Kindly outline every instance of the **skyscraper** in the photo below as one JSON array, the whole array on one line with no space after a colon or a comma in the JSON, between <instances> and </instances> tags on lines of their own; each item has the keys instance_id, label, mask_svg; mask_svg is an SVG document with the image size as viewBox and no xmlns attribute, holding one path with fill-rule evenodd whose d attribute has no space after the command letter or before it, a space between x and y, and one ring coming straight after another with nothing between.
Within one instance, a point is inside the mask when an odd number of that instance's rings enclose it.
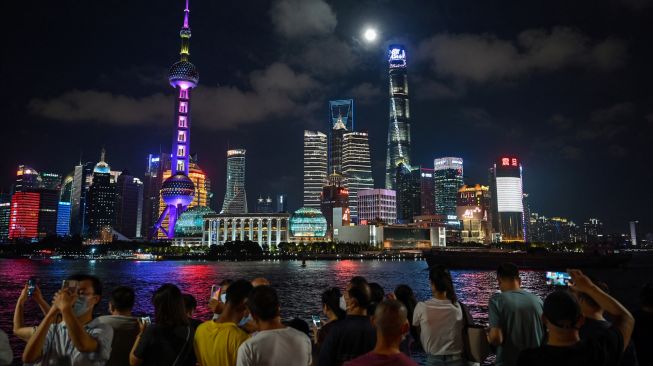
<instances>
[{"instance_id":1,"label":"skyscraper","mask_svg":"<svg viewBox=\"0 0 653 366\"><path fill-rule=\"evenodd\" d=\"M435 191L434 170L427 168L420 168L420 215L433 215L435 212Z\"/></svg>"},{"instance_id":2,"label":"skyscraper","mask_svg":"<svg viewBox=\"0 0 653 366\"><path fill-rule=\"evenodd\" d=\"M389 73L389 95L390 99L389 108L389 123L387 145L387 152L385 182L386 189L396 189L396 167L402 162L410 167L410 112L408 94L407 69L406 56L404 45L389 45L388 53Z\"/></svg>"},{"instance_id":3,"label":"skyscraper","mask_svg":"<svg viewBox=\"0 0 653 366\"><path fill-rule=\"evenodd\" d=\"M38 235L38 224L39 208L40 194L36 192L19 191L14 193L11 200L11 208L9 230L9 239L21 239L36 240Z\"/></svg>"},{"instance_id":4,"label":"skyscraper","mask_svg":"<svg viewBox=\"0 0 653 366\"><path fill-rule=\"evenodd\" d=\"M329 101L329 123L328 128L329 130L333 129L339 119L348 131L354 131L354 103L353 99L347 99L345 100L337 100Z\"/></svg>"},{"instance_id":5,"label":"skyscraper","mask_svg":"<svg viewBox=\"0 0 653 366\"><path fill-rule=\"evenodd\" d=\"M137 238L141 237L143 198L143 183L137 178L130 175L129 172L124 172L118 177L116 185L115 208L115 230L129 238Z\"/></svg>"},{"instance_id":6,"label":"skyscraper","mask_svg":"<svg viewBox=\"0 0 653 366\"><path fill-rule=\"evenodd\" d=\"M147 164L143 182L143 218L142 220L143 230L142 234L149 235L152 233L158 217L162 211L160 203L163 203L162 198L160 195L161 186L164 180L163 176L164 172L168 171L168 178L170 175L170 154L149 154L147 158Z\"/></svg>"},{"instance_id":7,"label":"skyscraper","mask_svg":"<svg viewBox=\"0 0 653 366\"><path fill-rule=\"evenodd\" d=\"M473 242L489 244L491 238L490 217L489 211L490 209L490 202L489 187L478 184L474 186L463 185L458 191L457 206L457 217L462 222L461 233L461 240L464 242Z\"/></svg>"},{"instance_id":8,"label":"skyscraper","mask_svg":"<svg viewBox=\"0 0 653 366\"><path fill-rule=\"evenodd\" d=\"M57 223L57 214L60 192L56 189L51 189L41 188L36 190L39 194L39 207L37 233L38 237L41 238L52 235L56 235Z\"/></svg>"},{"instance_id":9,"label":"skyscraper","mask_svg":"<svg viewBox=\"0 0 653 366\"><path fill-rule=\"evenodd\" d=\"M304 189L303 206L319 209L320 205L320 195L322 191L322 187L326 184L327 172L327 137L324 133L316 131L310 131L304 130Z\"/></svg>"},{"instance_id":10,"label":"skyscraper","mask_svg":"<svg viewBox=\"0 0 653 366\"><path fill-rule=\"evenodd\" d=\"M115 224L115 185L111 180L111 171L109 166L105 161L105 149L102 150L100 161L96 164L93 173L92 183L88 191L86 216L88 223L88 235L93 238L98 238L103 235L111 232Z\"/></svg>"},{"instance_id":11,"label":"skyscraper","mask_svg":"<svg viewBox=\"0 0 653 366\"><path fill-rule=\"evenodd\" d=\"M350 212L348 202L348 192L346 188L342 186L342 176L336 172L329 175L329 183L325 186L323 188L321 195L321 211L327 222L327 235L332 237L334 227L348 226L351 221L350 216Z\"/></svg>"},{"instance_id":12,"label":"skyscraper","mask_svg":"<svg viewBox=\"0 0 653 366\"><path fill-rule=\"evenodd\" d=\"M337 173L338 174L342 174L343 166L342 168L343 158L343 143L344 135L347 131L346 127L341 118L338 118L336 123L330 132L329 151L329 169L328 167L329 174Z\"/></svg>"},{"instance_id":13,"label":"skyscraper","mask_svg":"<svg viewBox=\"0 0 653 366\"><path fill-rule=\"evenodd\" d=\"M229 214L240 214L248 212L247 203L247 199L245 187L245 181L246 161L245 159L246 149L233 149L227 151L227 174L226 191L222 209L220 213Z\"/></svg>"},{"instance_id":14,"label":"skyscraper","mask_svg":"<svg viewBox=\"0 0 653 366\"><path fill-rule=\"evenodd\" d=\"M180 60L172 65L168 73L169 84L175 89L176 96L175 105L175 120L176 132L173 139L171 169L174 174L162 183L161 195L166 207L155 224L153 230L156 231L161 230L169 240L174 237L175 232L174 228L178 218L186 209L192 201L195 193L195 187L192 181L188 176L189 166L190 131L191 121L191 96L193 88L197 86L199 79L199 74L195 66L189 62L189 40L191 36L191 30L189 26L189 5L187 0L184 12L184 22L180 32L181 42ZM163 228L162 224L167 218L168 228Z\"/></svg>"},{"instance_id":15,"label":"skyscraper","mask_svg":"<svg viewBox=\"0 0 653 366\"><path fill-rule=\"evenodd\" d=\"M374 189L374 183L372 175L368 132L348 132L343 135L342 162L342 172L344 179L344 186L349 190L349 206L351 213L351 221L358 223L358 191L366 189Z\"/></svg>"},{"instance_id":16,"label":"skyscraper","mask_svg":"<svg viewBox=\"0 0 653 366\"><path fill-rule=\"evenodd\" d=\"M414 216L420 215L421 191L421 183L420 168L411 168L410 166L400 162L396 169L396 188L397 221L400 223L412 223Z\"/></svg>"},{"instance_id":17,"label":"skyscraper","mask_svg":"<svg viewBox=\"0 0 653 366\"><path fill-rule=\"evenodd\" d=\"M264 198L260 195L256 203L256 213L273 213L273 204L272 200L270 196L268 196Z\"/></svg>"},{"instance_id":18,"label":"skyscraper","mask_svg":"<svg viewBox=\"0 0 653 366\"><path fill-rule=\"evenodd\" d=\"M370 189L368 190L362 190L358 192L359 218L361 225L366 225L378 220L388 224L394 224L396 221L397 210L396 201L396 193L394 190L380 189Z\"/></svg>"},{"instance_id":19,"label":"skyscraper","mask_svg":"<svg viewBox=\"0 0 653 366\"><path fill-rule=\"evenodd\" d=\"M61 187L61 175L57 173L42 172L40 173L41 181L41 187L43 188L55 190L59 190Z\"/></svg>"},{"instance_id":20,"label":"skyscraper","mask_svg":"<svg viewBox=\"0 0 653 366\"><path fill-rule=\"evenodd\" d=\"M492 202L492 219L494 232L497 234L494 240L510 242L524 242L526 239L524 220L522 173L522 166L517 157L508 156L499 158L490 170L490 178Z\"/></svg>"},{"instance_id":21,"label":"skyscraper","mask_svg":"<svg viewBox=\"0 0 653 366\"><path fill-rule=\"evenodd\" d=\"M41 187L42 183L42 179L38 172L34 169L28 166L24 165L19 165L17 171L16 179L14 186L14 192L22 192L27 191L30 189L36 189Z\"/></svg>"},{"instance_id":22,"label":"skyscraper","mask_svg":"<svg viewBox=\"0 0 653 366\"><path fill-rule=\"evenodd\" d=\"M434 160L434 184L435 206L435 213L439 215L452 216L456 216L458 191L463 185L463 159L456 157L445 157L443 158L438 158Z\"/></svg>"},{"instance_id":23,"label":"skyscraper","mask_svg":"<svg viewBox=\"0 0 653 366\"><path fill-rule=\"evenodd\" d=\"M287 195L285 194L278 194L276 203L277 204L276 208L276 212L288 212L287 203Z\"/></svg>"},{"instance_id":24,"label":"skyscraper","mask_svg":"<svg viewBox=\"0 0 653 366\"><path fill-rule=\"evenodd\" d=\"M70 231L71 235L85 235L87 231L86 212L88 190L92 181L93 168L95 164L91 162L82 163L80 162L74 169L71 193L71 218Z\"/></svg>"},{"instance_id":25,"label":"skyscraper","mask_svg":"<svg viewBox=\"0 0 653 366\"><path fill-rule=\"evenodd\" d=\"M0 193L0 243L7 241L9 237L9 230L11 207L11 198L8 194Z\"/></svg>"}]
</instances>

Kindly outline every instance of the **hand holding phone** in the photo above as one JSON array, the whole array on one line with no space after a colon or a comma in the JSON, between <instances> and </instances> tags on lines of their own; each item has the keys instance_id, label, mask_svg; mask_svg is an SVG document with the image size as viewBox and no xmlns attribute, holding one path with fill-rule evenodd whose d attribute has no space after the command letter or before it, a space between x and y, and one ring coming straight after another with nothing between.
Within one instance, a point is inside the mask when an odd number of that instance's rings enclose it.
<instances>
[{"instance_id":1,"label":"hand holding phone","mask_svg":"<svg viewBox=\"0 0 653 366\"><path fill-rule=\"evenodd\" d=\"M564 272L557 272L550 271L546 272L546 284L549 285L557 286L561 286L565 287L570 285L569 284L571 277L568 273Z\"/></svg>"},{"instance_id":2,"label":"hand holding phone","mask_svg":"<svg viewBox=\"0 0 653 366\"><path fill-rule=\"evenodd\" d=\"M321 329L321 320L319 316L320 315L312 315L312 320L315 327L319 329L320 327Z\"/></svg>"},{"instance_id":3,"label":"hand holding phone","mask_svg":"<svg viewBox=\"0 0 653 366\"><path fill-rule=\"evenodd\" d=\"M34 278L30 278L27 283L28 289L28 297L31 297L33 294L36 287L36 281Z\"/></svg>"},{"instance_id":4,"label":"hand holding phone","mask_svg":"<svg viewBox=\"0 0 653 366\"><path fill-rule=\"evenodd\" d=\"M222 301L221 296L221 286L216 285L212 285L211 289L210 298L215 300Z\"/></svg>"}]
</instances>

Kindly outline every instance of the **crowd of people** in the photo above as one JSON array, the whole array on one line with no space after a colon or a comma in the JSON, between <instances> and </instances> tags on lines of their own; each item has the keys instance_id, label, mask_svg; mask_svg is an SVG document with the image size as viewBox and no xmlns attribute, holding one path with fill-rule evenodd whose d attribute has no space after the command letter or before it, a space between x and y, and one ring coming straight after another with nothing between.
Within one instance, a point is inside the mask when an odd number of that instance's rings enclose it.
<instances>
[{"instance_id":1,"label":"crowd of people","mask_svg":"<svg viewBox=\"0 0 653 366\"><path fill-rule=\"evenodd\" d=\"M409 285L400 285L391 293L385 294L382 286L359 276L353 277L343 291L336 287L326 289L321 295L322 319L314 319L313 326L298 318L283 322L280 315L282 304L274 287L264 278L224 280L220 283L220 296L212 297L208 305L213 313L212 319L202 321L194 318L197 301L173 284L163 284L152 296L153 318L132 316L136 292L131 288L119 285L109 293L109 314L94 318L94 311L103 296L102 282L94 276L83 274L71 275L50 303L46 301L38 287L24 287L15 306L13 333L26 343L22 356L23 364L87 366L92 365L168 365L173 366L272 365L307 366L418 365L411 356L418 350L424 350L427 365L461 366L478 360L471 360L469 328L475 321L466 306L458 300L450 272L442 266L430 268L429 276L432 298L419 302ZM568 270L572 283L567 289L554 291L543 300L522 288L518 267L506 262L497 269L498 292L488 301L489 325L482 339L495 348L495 364L500 366L527 365L653 365L653 284L645 285L641 293L641 310L633 315L608 293L607 286L599 281L593 281L579 270ZM37 326L25 326L24 306L28 299L34 300L44 315ZM0 331L0 365L10 365L13 358L5 332Z\"/></svg>"}]
</instances>

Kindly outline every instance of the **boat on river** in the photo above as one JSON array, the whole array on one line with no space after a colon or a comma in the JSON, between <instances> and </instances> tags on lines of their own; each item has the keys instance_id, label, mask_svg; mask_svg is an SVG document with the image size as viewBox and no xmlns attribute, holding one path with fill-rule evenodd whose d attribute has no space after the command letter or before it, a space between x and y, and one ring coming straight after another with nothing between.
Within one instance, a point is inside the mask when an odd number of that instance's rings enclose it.
<instances>
[{"instance_id":1,"label":"boat on river","mask_svg":"<svg viewBox=\"0 0 653 366\"><path fill-rule=\"evenodd\" d=\"M631 260L631 254L616 252L603 254L599 253L571 252L549 252L545 250L529 251L518 250L514 251L495 249L457 249L435 248L423 251L423 255L429 266L442 265L452 269L496 269L501 263L510 262L515 264L522 269L547 270L557 270L564 271L569 268L615 268L624 266Z\"/></svg>"}]
</instances>

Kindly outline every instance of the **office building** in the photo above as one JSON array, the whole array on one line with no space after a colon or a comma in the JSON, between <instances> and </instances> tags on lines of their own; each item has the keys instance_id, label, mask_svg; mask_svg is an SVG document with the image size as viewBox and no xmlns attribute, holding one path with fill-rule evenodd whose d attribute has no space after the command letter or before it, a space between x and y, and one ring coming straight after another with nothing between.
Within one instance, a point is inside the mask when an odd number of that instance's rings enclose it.
<instances>
[{"instance_id":1,"label":"office building","mask_svg":"<svg viewBox=\"0 0 653 366\"><path fill-rule=\"evenodd\" d=\"M57 235L57 211L59 203L60 191L57 189L49 189L41 188L34 191L39 192L39 208L37 230L37 235L39 238L43 238L47 236Z\"/></svg>"},{"instance_id":2,"label":"office building","mask_svg":"<svg viewBox=\"0 0 653 366\"><path fill-rule=\"evenodd\" d=\"M343 119L338 119L336 123L330 132L329 149L329 165L328 169L329 173L333 173L342 174L343 144L343 135L348 132L342 120Z\"/></svg>"},{"instance_id":3,"label":"office building","mask_svg":"<svg viewBox=\"0 0 653 366\"><path fill-rule=\"evenodd\" d=\"M603 222L596 218L589 218L583 225L583 240L587 243L597 243L603 241L604 234L603 227Z\"/></svg>"},{"instance_id":4,"label":"office building","mask_svg":"<svg viewBox=\"0 0 653 366\"><path fill-rule=\"evenodd\" d=\"M439 215L452 216L456 216L458 191L463 185L463 159L456 157L446 157L434 159L434 185L435 207L435 213Z\"/></svg>"},{"instance_id":5,"label":"office building","mask_svg":"<svg viewBox=\"0 0 653 366\"><path fill-rule=\"evenodd\" d=\"M22 192L27 191L31 189L39 189L42 185L42 179L39 173L34 169L28 166L24 165L19 165L17 171L16 179L13 190L15 192Z\"/></svg>"},{"instance_id":6,"label":"office building","mask_svg":"<svg viewBox=\"0 0 653 366\"><path fill-rule=\"evenodd\" d=\"M460 227L460 238L462 242L474 242L478 243L489 244L491 239L491 234L490 207L491 201L489 193L489 187L478 184L474 186L463 185L458 191L457 204L457 218L462 223Z\"/></svg>"},{"instance_id":7,"label":"office building","mask_svg":"<svg viewBox=\"0 0 653 366\"><path fill-rule=\"evenodd\" d=\"M336 228L349 225L351 221L350 215L349 204L348 200L349 196L348 190L342 185L342 176L336 173L332 173L329 177L329 183L325 186L323 188L321 196L321 211L327 222L327 232L331 238L334 227Z\"/></svg>"},{"instance_id":8,"label":"office building","mask_svg":"<svg viewBox=\"0 0 653 366\"><path fill-rule=\"evenodd\" d=\"M62 181L61 175L56 173L40 172L41 182L41 188L53 190L57 190L61 189L61 185Z\"/></svg>"},{"instance_id":9,"label":"office building","mask_svg":"<svg viewBox=\"0 0 653 366\"><path fill-rule=\"evenodd\" d=\"M348 132L343 135L342 164L342 174L344 178L344 185L349 192L349 205L352 221L358 223L358 192L362 190L374 188L374 181L372 175L369 142L369 137L367 132Z\"/></svg>"},{"instance_id":10,"label":"office building","mask_svg":"<svg viewBox=\"0 0 653 366\"><path fill-rule=\"evenodd\" d=\"M427 168L420 168L420 215L431 215L435 214L435 191L434 170Z\"/></svg>"},{"instance_id":11,"label":"office building","mask_svg":"<svg viewBox=\"0 0 653 366\"><path fill-rule=\"evenodd\" d=\"M526 238L524 219L522 173L522 166L517 157L511 156L499 158L490 169L490 178L492 202L492 219L494 236L493 241L514 242L524 242Z\"/></svg>"},{"instance_id":12,"label":"office building","mask_svg":"<svg viewBox=\"0 0 653 366\"><path fill-rule=\"evenodd\" d=\"M115 210L116 188L114 183L112 183L111 172L109 165L105 162L105 151L103 148L100 160L94 167L91 184L88 191L86 215L88 223L88 236L95 239L102 237L106 240L106 235L110 236L115 224Z\"/></svg>"},{"instance_id":13,"label":"office building","mask_svg":"<svg viewBox=\"0 0 653 366\"><path fill-rule=\"evenodd\" d=\"M420 215L421 191L421 186L420 167L414 168L400 162L396 169L396 190L397 220L398 223L411 223L414 216Z\"/></svg>"},{"instance_id":14,"label":"office building","mask_svg":"<svg viewBox=\"0 0 653 366\"><path fill-rule=\"evenodd\" d=\"M227 151L227 172L226 191L221 213L226 214L243 214L248 212L247 203L247 199L245 187L245 181L246 163L245 159L246 149L233 149Z\"/></svg>"},{"instance_id":15,"label":"office building","mask_svg":"<svg viewBox=\"0 0 653 366\"><path fill-rule=\"evenodd\" d=\"M287 201L287 195L285 194L279 194L275 197L277 198L276 203L276 212L288 212Z\"/></svg>"},{"instance_id":16,"label":"office building","mask_svg":"<svg viewBox=\"0 0 653 366\"><path fill-rule=\"evenodd\" d=\"M71 191L71 216L70 231L71 235L86 235L88 227L87 227L86 214L88 190L92 182L93 172L95 164L91 162L82 163L80 162L74 169Z\"/></svg>"},{"instance_id":17,"label":"office building","mask_svg":"<svg viewBox=\"0 0 653 366\"><path fill-rule=\"evenodd\" d=\"M59 201L57 210L56 233L57 236L66 236L70 235L71 203L69 202Z\"/></svg>"},{"instance_id":18,"label":"office building","mask_svg":"<svg viewBox=\"0 0 653 366\"><path fill-rule=\"evenodd\" d=\"M327 164L328 160L327 147L327 136L323 133L315 131L310 131L304 130L304 155L303 160L304 166L303 199L304 207L310 207L319 209L320 205L320 195L322 191L322 187L327 183Z\"/></svg>"},{"instance_id":19,"label":"office building","mask_svg":"<svg viewBox=\"0 0 653 366\"><path fill-rule=\"evenodd\" d=\"M359 220L361 225L367 225L380 222L388 224L392 224L396 223L397 217L397 210L396 193L394 190L380 189L370 189L366 190L360 190L358 193L358 198Z\"/></svg>"},{"instance_id":20,"label":"office building","mask_svg":"<svg viewBox=\"0 0 653 366\"><path fill-rule=\"evenodd\" d=\"M268 195L265 199L261 196L258 197L256 204L256 213L273 213L273 204L272 199Z\"/></svg>"},{"instance_id":21,"label":"office building","mask_svg":"<svg viewBox=\"0 0 653 366\"><path fill-rule=\"evenodd\" d=\"M389 45L388 54L389 78L389 95L390 99L386 165L385 184L385 189L396 189L396 168L401 162L408 166L411 166L410 153L410 115L407 73L406 53L404 45Z\"/></svg>"},{"instance_id":22,"label":"office building","mask_svg":"<svg viewBox=\"0 0 653 366\"><path fill-rule=\"evenodd\" d=\"M172 65L168 73L168 81L175 91L175 113L174 118L175 132L171 152L171 176L163 181L160 192L162 201L165 205L149 236L160 231L166 239L173 239L175 234L175 224L179 217L193 201L196 187L189 177L190 156L191 98L194 89L199 81L199 74L196 67L189 60L189 43L191 35L191 30L189 24L189 10L187 1L184 13L184 20L180 33L181 41L180 60Z\"/></svg>"},{"instance_id":23,"label":"office building","mask_svg":"<svg viewBox=\"0 0 653 366\"><path fill-rule=\"evenodd\" d=\"M142 221L143 199L143 183L137 178L125 171L118 177L116 185L115 206L115 221L114 230L128 238L138 238L142 237Z\"/></svg>"},{"instance_id":24,"label":"office building","mask_svg":"<svg viewBox=\"0 0 653 366\"><path fill-rule=\"evenodd\" d=\"M346 130L350 131L354 131L354 103L353 99L347 99L343 100L335 100L329 101L329 117L328 130L331 131L335 126L338 122L343 123Z\"/></svg>"},{"instance_id":25,"label":"office building","mask_svg":"<svg viewBox=\"0 0 653 366\"><path fill-rule=\"evenodd\" d=\"M11 198L8 194L0 193L0 243L6 242L9 238L9 231L11 208Z\"/></svg>"},{"instance_id":26,"label":"office building","mask_svg":"<svg viewBox=\"0 0 653 366\"><path fill-rule=\"evenodd\" d=\"M38 237L38 222L40 195L38 192L30 191L19 191L12 194L9 230L9 239L19 239L35 241Z\"/></svg>"},{"instance_id":27,"label":"office building","mask_svg":"<svg viewBox=\"0 0 653 366\"><path fill-rule=\"evenodd\" d=\"M290 214L286 213L261 214L255 213L249 213L247 214L211 214L203 216L204 224L204 233L202 245L221 245L226 242L245 241L252 241L258 243L262 248L265 243L268 248L273 245L277 245L283 242L288 242L290 237L289 232L289 226Z\"/></svg>"}]
</instances>

